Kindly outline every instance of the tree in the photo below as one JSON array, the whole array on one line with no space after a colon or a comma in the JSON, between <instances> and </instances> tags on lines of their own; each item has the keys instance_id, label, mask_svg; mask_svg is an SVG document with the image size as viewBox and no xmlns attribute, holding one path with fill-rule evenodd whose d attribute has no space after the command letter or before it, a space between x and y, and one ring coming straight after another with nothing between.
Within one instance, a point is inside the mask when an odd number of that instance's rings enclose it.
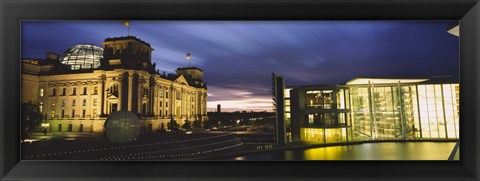
<instances>
[{"instance_id":1,"label":"tree","mask_svg":"<svg viewBox=\"0 0 480 181\"><path fill-rule=\"evenodd\" d=\"M189 120L185 120L184 124L182 126L183 129L187 129L187 130L191 128L191 125Z\"/></svg>"},{"instance_id":2,"label":"tree","mask_svg":"<svg viewBox=\"0 0 480 181\"><path fill-rule=\"evenodd\" d=\"M202 126L202 121L198 120L195 120L193 123L193 127L196 128L201 128Z\"/></svg>"},{"instance_id":3,"label":"tree","mask_svg":"<svg viewBox=\"0 0 480 181\"><path fill-rule=\"evenodd\" d=\"M22 103L21 108L21 122L22 136L21 134L22 139L28 138L34 129L38 126L39 126L42 121L42 116L39 110L39 106L40 105L29 102L30 103Z\"/></svg>"},{"instance_id":4,"label":"tree","mask_svg":"<svg viewBox=\"0 0 480 181\"><path fill-rule=\"evenodd\" d=\"M204 121L203 123L203 127L205 128L209 128L213 126L214 126L213 121L209 120L208 121Z\"/></svg>"},{"instance_id":5,"label":"tree","mask_svg":"<svg viewBox=\"0 0 480 181\"><path fill-rule=\"evenodd\" d=\"M170 130L178 130L179 125L178 124L174 119L171 119L169 123L167 124L167 128Z\"/></svg>"}]
</instances>

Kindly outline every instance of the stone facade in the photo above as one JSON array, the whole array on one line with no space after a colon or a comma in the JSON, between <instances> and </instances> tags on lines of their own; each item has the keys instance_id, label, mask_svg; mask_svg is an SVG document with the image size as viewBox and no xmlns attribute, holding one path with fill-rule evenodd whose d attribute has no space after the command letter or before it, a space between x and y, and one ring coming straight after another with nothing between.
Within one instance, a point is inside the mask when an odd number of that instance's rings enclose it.
<instances>
[{"instance_id":1,"label":"stone facade","mask_svg":"<svg viewBox=\"0 0 480 181\"><path fill-rule=\"evenodd\" d=\"M176 74L162 75L155 71L155 64L151 64L151 54L153 50L148 43L143 42L134 36L115 38L108 38L102 43L105 48L100 67L92 69L86 69L72 70L69 66L58 63L60 58L49 53L46 59L22 59L22 102L29 102L41 105L40 111L44 116L44 120L49 123L48 131L55 132L103 132L103 124L107 117L115 111L126 110L136 113L143 122L143 132L152 132L167 127L167 123L173 118L180 126L187 120L192 122L195 120L204 121L208 119L206 110L207 92L206 84L203 80L203 71L195 67L178 68Z\"/></svg>"}]
</instances>

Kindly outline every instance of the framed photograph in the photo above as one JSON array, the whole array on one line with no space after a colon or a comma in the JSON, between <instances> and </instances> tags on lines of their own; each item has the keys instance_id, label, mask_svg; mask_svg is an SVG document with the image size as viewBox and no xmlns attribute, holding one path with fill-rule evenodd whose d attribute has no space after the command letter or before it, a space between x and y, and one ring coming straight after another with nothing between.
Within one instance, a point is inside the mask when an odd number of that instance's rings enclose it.
<instances>
[{"instance_id":1,"label":"framed photograph","mask_svg":"<svg viewBox=\"0 0 480 181\"><path fill-rule=\"evenodd\" d=\"M1 175L4 180L65 179L179 179L196 180L227 179L254 180L258 179L331 180L419 180L424 179L479 180L478 151L478 53L480 8L477 1L409 1L375 2L275 1L255 2L187 1L183 2L151 1L140 2L122 1L115 3L103 1L81 2L74 1L56 2L9 2L2 2L2 54L1 135Z\"/></svg>"}]
</instances>

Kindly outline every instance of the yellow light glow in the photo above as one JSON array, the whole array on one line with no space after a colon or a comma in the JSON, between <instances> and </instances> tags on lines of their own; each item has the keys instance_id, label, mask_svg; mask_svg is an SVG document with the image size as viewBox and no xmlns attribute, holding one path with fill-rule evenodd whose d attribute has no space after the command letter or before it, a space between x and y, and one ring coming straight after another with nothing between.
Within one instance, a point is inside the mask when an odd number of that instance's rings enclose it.
<instances>
[{"instance_id":1,"label":"yellow light glow","mask_svg":"<svg viewBox=\"0 0 480 181\"><path fill-rule=\"evenodd\" d=\"M346 83L346 85L366 85L370 83L368 82L375 84L397 84L398 82L405 83L415 83L427 81L429 79L388 79L370 78L355 78Z\"/></svg>"},{"instance_id":2,"label":"yellow light glow","mask_svg":"<svg viewBox=\"0 0 480 181\"><path fill-rule=\"evenodd\" d=\"M312 143L324 143L323 128L301 128L300 136L302 141Z\"/></svg>"},{"instance_id":3,"label":"yellow light glow","mask_svg":"<svg viewBox=\"0 0 480 181\"><path fill-rule=\"evenodd\" d=\"M346 141L344 137L346 135L346 131L345 128L330 128L325 130L325 138L327 143L335 142L339 142Z\"/></svg>"}]
</instances>

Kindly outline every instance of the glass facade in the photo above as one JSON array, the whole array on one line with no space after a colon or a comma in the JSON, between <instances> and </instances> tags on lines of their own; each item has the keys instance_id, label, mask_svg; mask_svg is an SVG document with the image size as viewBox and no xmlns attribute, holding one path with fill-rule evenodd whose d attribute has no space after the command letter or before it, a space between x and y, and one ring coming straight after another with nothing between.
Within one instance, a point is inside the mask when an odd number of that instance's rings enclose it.
<instances>
[{"instance_id":1,"label":"glass facade","mask_svg":"<svg viewBox=\"0 0 480 181\"><path fill-rule=\"evenodd\" d=\"M347 128L301 128L300 134L301 132L300 139L303 141L311 143L327 143L346 142L347 140Z\"/></svg>"},{"instance_id":2,"label":"glass facade","mask_svg":"<svg viewBox=\"0 0 480 181\"><path fill-rule=\"evenodd\" d=\"M291 88L286 88L284 91L284 99L285 107L284 111L285 113L284 117L286 130L286 138L287 142L291 142L292 141L291 132L291 111L290 92Z\"/></svg>"},{"instance_id":3,"label":"glass facade","mask_svg":"<svg viewBox=\"0 0 480 181\"><path fill-rule=\"evenodd\" d=\"M85 69L98 68L100 65L100 60L103 56L103 48L94 45L88 44L81 44L72 47L64 52L60 60L62 64L70 65L72 70Z\"/></svg>"},{"instance_id":4,"label":"glass facade","mask_svg":"<svg viewBox=\"0 0 480 181\"><path fill-rule=\"evenodd\" d=\"M294 121L300 121L299 139L304 142L315 143L325 143L370 140L400 140L423 139L459 139L459 83L431 83L420 81L403 83L399 81L390 80L386 83L348 84L343 88L339 88L328 90L309 87L290 88L287 90L297 89L304 92L297 97L291 97L289 92L286 107L286 116L289 125ZM300 105L290 105L293 99L299 99ZM297 112L291 112L292 106L298 106ZM287 134L296 132L294 131L287 131Z\"/></svg>"},{"instance_id":5,"label":"glass facade","mask_svg":"<svg viewBox=\"0 0 480 181\"><path fill-rule=\"evenodd\" d=\"M458 138L459 122L459 88L458 84L439 84L435 85L418 85L418 98L419 104L416 113L418 114L417 119L419 122L419 133L421 138Z\"/></svg>"},{"instance_id":6,"label":"glass facade","mask_svg":"<svg viewBox=\"0 0 480 181\"><path fill-rule=\"evenodd\" d=\"M306 92L306 98L307 104L306 106L310 108L330 109L333 107L334 102L333 98L333 94L332 90L312 90Z\"/></svg>"},{"instance_id":7,"label":"glass facade","mask_svg":"<svg viewBox=\"0 0 480 181\"><path fill-rule=\"evenodd\" d=\"M353 100L352 102L353 126L352 131L354 137L368 139L407 139L430 138L458 138L458 121L459 115L458 110L459 100L455 90L458 90L458 84L403 85L398 84L386 86L382 85L371 85L367 87L355 86L351 87Z\"/></svg>"}]
</instances>

